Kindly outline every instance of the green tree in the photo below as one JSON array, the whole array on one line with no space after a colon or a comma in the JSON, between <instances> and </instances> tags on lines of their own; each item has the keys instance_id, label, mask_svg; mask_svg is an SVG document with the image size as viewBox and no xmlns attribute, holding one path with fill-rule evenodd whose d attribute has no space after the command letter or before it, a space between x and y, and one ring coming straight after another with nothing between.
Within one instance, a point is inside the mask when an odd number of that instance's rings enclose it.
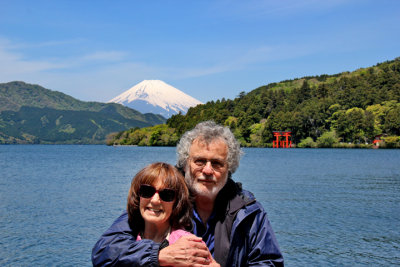
<instances>
[{"instance_id":1,"label":"green tree","mask_svg":"<svg viewBox=\"0 0 400 267\"><path fill-rule=\"evenodd\" d=\"M335 131L324 132L320 137L317 138L317 146L319 147L326 148L330 148L339 143L339 141L336 135Z\"/></svg>"},{"instance_id":2,"label":"green tree","mask_svg":"<svg viewBox=\"0 0 400 267\"><path fill-rule=\"evenodd\" d=\"M398 105L398 106L388 112L386 118L384 128L386 132L391 134L394 135L400 135L400 105Z\"/></svg>"},{"instance_id":3,"label":"green tree","mask_svg":"<svg viewBox=\"0 0 400 267\"><path fill-rule=\"evenodd\" d=\"M300 141L300 142L297 146L297 147L302 148L315 148L317 147L317 143L315 142L314 141L311 137L308 137L304 139Z\"/></svg>"},{"instance_id":4,"label":"green tree","mask_svg":"<svg viewBox=\"0 0 400 267\"><path fill-rule=\"evenodd\" d=\"M337 113L337 127L336 131L339 137L341 137L345 142L362 143L372 139L374 135L374 118L372 113L366 112L360 108L351 108L345 112L341 112Z\"/></svg>"}]
</instances>

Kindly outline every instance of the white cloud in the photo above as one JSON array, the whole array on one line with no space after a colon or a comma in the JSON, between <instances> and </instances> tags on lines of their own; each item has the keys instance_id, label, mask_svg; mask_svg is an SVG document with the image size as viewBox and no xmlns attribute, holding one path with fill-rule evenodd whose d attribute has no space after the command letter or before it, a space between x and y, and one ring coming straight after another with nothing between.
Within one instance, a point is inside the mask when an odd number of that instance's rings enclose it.
<instances>
[{"instance_id":1,"label":"white cloud","mask_svg":"<svg viewBox=\"0 0 400 267\"><path fill-rule=\"evenodd\" d=\"M124 77L130 77L134 76L145 75L149 68L140 64L130 63L123 63L122 60L126 57L126 53L115 51L99 51L84 55L66 58L36 59L27 59L24 53L24 48L42 46L45 44L23 44L13 43L4 38L0 38L0 82L8 82L17 80L41 85L49 89L61 91L74 97L87 100L94 100L93 97L100 97L96 99L101 101L101 94L107 95L107 91L118 89L118 84L116 80L125 81ZM48 42L47 45L54 45L59 42Z\"/></svg>"},{"instance_id":2,"label":"white cloud","mask_svg":"<svg viewBox=\"0 0 400 267\"><path fill-rule=\"evenodd\" d=\"M52 62L40 61L36 61L34 60L30 61L24 59L22 53L12 52L7 49L7 45L3 46L0 42L0 80L3 81L17 79L18 76L26 74L30 74L37 73L48 70L51 70L63 67L61 64Z\"/></svg>"},{"instance_id":3,"label":"white cloud","mask_svg":"<svg viewBox=\"0 0 400 267\"><path fill-rule=\"evenodd\" d=\"M0 37L0 45L3 41L3 47L5 47L8 49L14 50L18 50L30 48L39 48L54 47L67 46L74 45L78 45L86 40L82 39L78 39L51 41L42 42L34 43L12 43L8 40Z\"/></svg>"},{"instance_id":4,"label":"white cloud","mask_svg":"<svg viewBox=\"0 0 400 267\"><path fill-rule=\"evenodd\" d=\"M184 66L176 68L169 67L159 70L168 77L171 77L175 79L181 79L198 77L221 73L247 69L249 66L256 64L268 64L277 61L300 57L319 52L324 49L329 49L329 45L324 46L319 43L317 44L278 44L267 46L268 45L253 47L238 47L230 51L228 56L225 52L224 59L215 59L213 63L209 62L209 64L203 67L190 67L188 68ZM224 54L224 48L220 48L220 53L214 53L217 54Z\"/></svg>"},{"instance_id":5,"label":"white cloud","mask_svg":"<svg viewBox=\"0 0 400 267\"><path fill-rule=\"evenodd\" d=\"M81 58L85 61L119 61L124 60L125 57L126 59L127 53L122 52L118 51L98 51L93 53L85 55Z\"/></svg>"}]
</instances>

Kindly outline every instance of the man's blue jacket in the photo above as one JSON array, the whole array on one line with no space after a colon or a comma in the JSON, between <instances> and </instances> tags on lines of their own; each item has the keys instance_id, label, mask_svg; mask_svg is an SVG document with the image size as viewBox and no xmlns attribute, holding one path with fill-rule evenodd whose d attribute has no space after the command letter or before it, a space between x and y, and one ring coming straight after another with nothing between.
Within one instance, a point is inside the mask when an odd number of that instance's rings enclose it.
<instances>
[{"instance_id":1,"label":"man's blue jacket","mask_svg":"<svg viewBox=\"0 0 400 267\"><path fill-rule=\"evenodd\" d=\"M283 257L265 211L260 203L256 201L254 197L250 192L241 189L240 184L234 182L229 178L227 183L217 196L215 210L218 217L218 221L215 228L215 240L214 259L222 266L283 266ZM121 215L101 237L95 245L92 251L92 260L93 266L159 266L158 261L158 253L160 244L149 240L136 241L137 234L133 231L128 223L128 216L126 212Z\"/></svg>"}]
</instances>

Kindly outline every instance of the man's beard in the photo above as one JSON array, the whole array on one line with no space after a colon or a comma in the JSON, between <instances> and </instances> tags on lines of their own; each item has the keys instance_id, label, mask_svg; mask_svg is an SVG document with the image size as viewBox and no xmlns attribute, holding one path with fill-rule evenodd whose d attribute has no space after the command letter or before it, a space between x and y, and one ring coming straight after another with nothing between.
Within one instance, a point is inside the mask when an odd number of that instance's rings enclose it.
<instances>
[{"instance_id":1,"label":"man's beard","mask_svg":"<svg viewBox=\"0 0 400 267\"><path fill-rule=\"evenodd\" d=\"M203 186L200 182L196 182L197 179L193 178L192 177L191 173L190 168L191 167L187 166L185 172L185 179L186 183L189 188L195 195L195 196L199 196L204 197L210 199L215 199L220 190L223 188L226 183L227 179L227 177L225 177L225 182L216 184L211 187L210 189L204 185ZM217 181L215 177L207 177L207 178L203 176L204 177L199 177L205 180L211 180L215 182ZM223 177L220 178L223 179Z\"/></svg>"}]
</instances>

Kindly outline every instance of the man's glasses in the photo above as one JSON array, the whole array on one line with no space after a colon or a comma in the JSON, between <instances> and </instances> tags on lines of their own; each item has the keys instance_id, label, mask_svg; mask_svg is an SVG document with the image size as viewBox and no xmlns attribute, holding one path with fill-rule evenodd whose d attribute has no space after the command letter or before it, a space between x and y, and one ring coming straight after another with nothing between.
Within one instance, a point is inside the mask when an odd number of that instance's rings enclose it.
<instances>
[{"instance_id":1,"label":"man's glasses","mask_svg":"<svg viewBox=\"0 0 400 267\"><path fill-rule=\"evenodd\" d=\"M213 170L218 172L222 170L226 165L227 164L223 161L217 159L213 159L209 160L204 158L192 158L193 163L198 167L200 168L204 168L206 166L207 162L210 162Z\"/></svg>"},{"instance_id":2,"label":"man's glasses","mask_svg":"<svg viewBox=\"0 0 400 267\"><path fill-rule=\"evenodd\" d=\"M174 200L175 198L175 191L172 189L167 188L160 190L156 190L153 186L145 184L144 184L140 186L139 191L139 196L145 198L149 198L153 197L155 193L158 193L161 200L165 202L170 202Z\"/></svg>"}]
</instances>

